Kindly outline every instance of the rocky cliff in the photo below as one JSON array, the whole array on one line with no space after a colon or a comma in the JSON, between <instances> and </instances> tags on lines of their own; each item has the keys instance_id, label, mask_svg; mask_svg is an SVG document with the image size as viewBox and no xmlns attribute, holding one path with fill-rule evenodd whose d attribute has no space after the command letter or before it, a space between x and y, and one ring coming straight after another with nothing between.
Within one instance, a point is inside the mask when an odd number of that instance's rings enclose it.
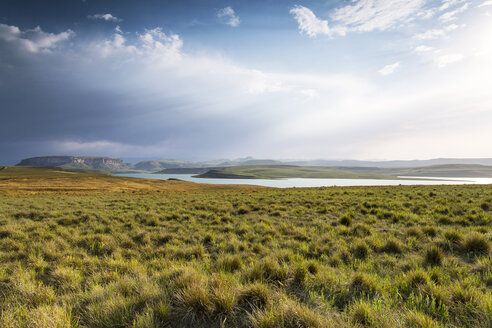
<instances>
[{"instance_id":1,"label":"rocky cliff","mask_svg":"<svg viewBox=\"0 0 492 328\"><path fill-rule=\"evenodd\" d=\"M132 167L132 165L124 162L123 160L104 157L89 157L67 156L44 156L42 157L35 157L22 160L17 166L35 166L58 167L70 167L94 169L106 170L113 171L117 170L128 169Z\"/></svg>"}]
</instances>

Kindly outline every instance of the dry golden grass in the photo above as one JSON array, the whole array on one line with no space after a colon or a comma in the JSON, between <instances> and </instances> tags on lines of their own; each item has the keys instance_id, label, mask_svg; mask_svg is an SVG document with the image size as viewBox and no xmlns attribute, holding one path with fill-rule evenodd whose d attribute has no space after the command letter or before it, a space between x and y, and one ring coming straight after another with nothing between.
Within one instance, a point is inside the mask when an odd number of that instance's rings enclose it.
<instances>
[{"instance_id":1,"label":"dry golden grass","mask_svg":"<svg viewBox=\"0 0 492 328\"><path fill-rule=\"evenodd\" d=\"M92 173L71 173L54 169L12 168L0 169L0 327L135 328L229 327L233 328L366 327L481 327L492 327L492 185L298 188L286 189L207 185L183 182L122 178Z\"/></svg>"},{"instance_id":2,"label":"dry golden grass","mask_svg":"<svg viewBox=\"0 0 492 328\"><path fill-rule=\"evenodd\" d=\"M21 194L55 192L66 193L119 192L163 192L170 191L174 192L191 191L220 190L243 189L255 189L261 187L242 185L223 185L199 184L183 181L145 179L137 178L119 177L98 173L73 172L61 170L57 168L25 167L6 167L0 167L0 193L13 194Z\"/></svg>"}]
</instances>

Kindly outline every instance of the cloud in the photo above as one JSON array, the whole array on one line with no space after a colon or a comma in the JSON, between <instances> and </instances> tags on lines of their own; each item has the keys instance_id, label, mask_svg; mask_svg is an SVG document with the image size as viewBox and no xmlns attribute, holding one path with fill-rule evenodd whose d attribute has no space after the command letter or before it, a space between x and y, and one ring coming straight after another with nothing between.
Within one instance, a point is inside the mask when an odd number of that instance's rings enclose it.
<instances>
[{"instance_id":1,"label":"cloud","mask_svg":"<svg viewBox=\"0 0 492 328\"><path fill-rule=\"evenodd\" d=\"M466 3L461 7L452 11L449 11L443 14L439 17L439 20L446 22L452 21L457 19L456 15L465 11L469 8L469 3Z\"/></svg>"},{"instance_id":2,"label":"cloud","mask_svg":"<svg viewBox=\"0 0 492 328\"><path fill-rule=\"evenodd\" d=\"M102 58L116 55L125 56L137 55L142 58L145 58L161 65L171 65L178 61L182 58L182 50L183 42L178 34L165 34L160 27L152 29L146 29L144 33L137 34L138 38L131 43L123 36L121 28L118 27L112 37L112 39L107 39L96 43L93 46Z\"/></svg>"},{"instance_id":3,"label":"cloud","mask_svg":"<svg viewBox=\"0 0 492 328\"><path fill-rule=\"evenodd\" d=\"M399 24L408 21L415 15L419 13L426 2L425 0L358 0L355 4L346 6L335 10L330 17L339 22L350 31L354 31L367 32L375 30L387 30L393 28Z\"/></svg>"},{"instance_id":4,"label":"cloud","mask_svg":"<svg viewBox=\"0 0 492 328\"><path fill-rule=\"evenodd\" d=\"M384 31L394 28L411 21L418 17L422 18L427 18L433 15L430 10L424 10L423 7L426 2L425 0L355 0L349 5L333 10L330 15L333 23L329 25L327 20L320 19L308 8L298 5L292 8L290 12L298 22L300 31L311 37L319 35L326 35L331 36L335 34L344 35L348 32L368 32L376 30Z\"/></svg>"},{"instance_id":5,"label":"cloud","mask_svg":"<svg viewBox=\"0 0 492 328\"><path fill-rule=\"evenodd\" d=\"M236 27L240 24L240 20L238 16L236 14L232 7L228 6L219 10L217 13L217 17L225 21L226 24L232 26L232 27Z\"/></svg>"},{"instance_id":6,"label":"cloud","mask_svg":"<svg viewBox=\"0 0 492 328\"><path fill-rule=\"evenodd\" d=\"M298 23L300 31L311 37L322 35L332 36L336 34L345 35L349 32L359 32L384 31L413 25L416 21L430 18L441 11L439 18L441 23L451 22L457 19L457 15L467 10L470 4L468 1L458 8L455 7L467 0L443 0L439 7L434 3L430 3L426 0L351 0L351 4L332 10L329 15L331 19L330 23L325 19L318 18L311 9L298 5L294 6L290 11ZM455 23L443 28L436 28L414 35L414 38L423 40L441 38L446 36L448 32L459 27ZM487 5L491 1L487 0L483 5Z\"/></svg>"},{"instance_id":7,"label":"cloud","mask_svg":"<svg viewBox=\"0 0 492 328\"><path fill-rule=\"evenodd\" d=\"M492 119L490 111L492 68L489 56L474 57L470 52L479 46L490 47L485 41L488 36L470 28L470 33L456 34L454 42L435 44L419 41L442 50L421 55L436 68L421 65L422 57L418 61L395 59L384 63L402 62L390 77L391 83L377 76L351 73L333 74L321 69L307 73L291 73L289 65L282 71L270 72L239 64L217 53L187 51L181 36L156 29L111 33L101 40L75 39L64 47L43 56L26 56L9 67L0 59L2 115L0 122L0 153L9 159L54 153L95 154L128 157L149 157L204 158L231 157L249 154L258 157L326 157L351 158L448 156L455 150L464 155L469 149L462 141L459 149L451 147L466 136L465 125L475 132L470 144L477 140L484 150L492 135L486 124ZM441 134L445 125L450 127L445 151L436 146L437 140L426 132ZM368 62L365 50L366 43L355 48L359 59ZM341 71L354 68L337 62ZM5 50L6 41L1 41L0 53ZM461 53L463 58L443 57ZM481 24L475 23L485 31L491 30ZM450 115L456 115L455 121L448 120ZM400 145L412 145L410 151ZM373 72L380 68L368 65ZM409 135L416 139L404 142ZM337 60L336 55L325 60ZM482 110L477 114L466 112Z\"/></svg>"},{"instance_id":8,"label":"cloud","mask_svg":"<svg viewBox=\"0 0 492 328\"><path fill-rule=\"evenodd\" d=\"M414 35L413 38L418 40L422 40L435 39L440 38L446 36L446 34L445 30L441 29L433 29L420 33Z\"/></svg>"},{"instance_id":9,"label":"cloud","mask_svg":"<svg viewBox=\"0 0 492 328\"><path fill-rule=\"evenodd\" d=\"M106 13L108 14L102 14L88 15L87 17L88 19L97 20L101 20L115 22L120 22L123 20L119 18L112 15L113 14Z\"/></svg>"},{"instance_id":10,"label":"cloud","mask_svg":"<svg viewBox=\"0 0 492 328\"><path fill-rule=\"evenodd\" d=\"M421 45L419 47L418 45L415 49L416 52L426 52L434 50L435 48L429 46Z\"/></svg>"},{"instance_id":11,"label":"cloud","mask_svg":"<svg viewBox=\"0 0 492 328\"><path fill-rule=\"evenodd\" d=\"M420 33L414 35L413 38L418 40L422 40L437 39L446 37L448 32L450 32L455 30L459 28L459 26L455 24L451 24L441 29L433 29Z\"/></svg>"},{"instance_id":12,"label":"cloud","mask_svg":"<svg viewBox=\"0 0 492 328\"><path fill-rule=\"evenodd\" d=\"M57 47L59 43L67 40L74 36L75 34L71 29L57 34L44 32L39 26L30 30L21 31L18 27L0 24L0 39L16 46L30 53L47 52Z\"/></svg>"},{"instance_id":13,"label":"cloud","mask_svg":"<svg viewBox=\"0 0 492 328\"><path fill-rule=\"evenodd\" d=\"M453 53L455 54L450 54L437 57L435 61L436 61L436 63L439 68L443 68L449 65L460 61L464 59L465 57L463 54L459 53Z\"/></svg>"},{"instance_id":14,"label":"cloud","mask_svg":"<svg viewBox=\"0 0 492 328\"><path fill-rule=\"evenodd\" d=\"M439 11L444 11L448 9L453 6L457 5L457 4L465 2L467 0L443 0L442 3L443 4L439 7Z\"/></svg>"},{"instance_id":15,"label":"cloud","mask_svg":"<svg viewBox=\"0 0 492 328\"><path fill-rule=\"evenodd\" d=\"M387 65L380 70L378 71L381 75L385 76L393 74L398 67L400 66L400 62L398 62L391 64Z\"/></svg>"},{"instance_id":16,"label":"cloud","mask_svg":"<svg viewBox=\"0 0 492 328\"><path fill-rule=\"evenodd\" d=\"M492 0L488 0L484 2L477 7L481 8L480 7L488 6L492 6Z\"/></svg>"},{"instance_id":17,"label":"cloud","mask_svg":"<svg viewBox=\"0 0 492 328\"><path fill-rule=\"evenodd\" d=\"M303 6L297 5L290 10L290 12L298 22L299 28L300 31L305 33L311 37L315 37L319 35L330 35L331 31L326 20L322 20L316 17L316 15L309 9Z\"/></svg>"}]
</instances>

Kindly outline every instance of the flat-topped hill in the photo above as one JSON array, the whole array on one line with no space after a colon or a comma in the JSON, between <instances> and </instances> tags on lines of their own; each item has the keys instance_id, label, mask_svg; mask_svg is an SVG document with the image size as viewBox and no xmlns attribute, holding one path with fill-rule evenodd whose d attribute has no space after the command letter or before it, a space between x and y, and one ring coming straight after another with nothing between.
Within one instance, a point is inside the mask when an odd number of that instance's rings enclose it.
<instances>
[{"instance_id":1,"label":"flat-topped hill","mask_svg":"<svg viewBox=\"0 0 492 328\"><path fill-rule=\"evenodd\" d=\"M94 157L72 156L44 156L40 157L34 157L22 160L17 166L29 166L52 167L60 167L77 168L92 169L109 170L111 171L131 168L131 164L126 163L120 159L105 157Z\"/></svg>"}]
</instances>

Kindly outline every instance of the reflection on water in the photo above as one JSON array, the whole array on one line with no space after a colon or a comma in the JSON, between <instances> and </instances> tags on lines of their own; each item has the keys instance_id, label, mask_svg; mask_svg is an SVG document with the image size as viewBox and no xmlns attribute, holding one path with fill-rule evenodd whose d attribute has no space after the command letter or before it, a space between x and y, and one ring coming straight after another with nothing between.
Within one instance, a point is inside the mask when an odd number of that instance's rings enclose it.
<instances>
[{"instance_id":1,"label":"reflection on water","mask_svg":"<svg viewBox=\"0 0 492 328\"><path fill-rule=\"evenodd\" d=\"M274 180L262 179L221 179L195 178L188 174L157 174L129 173L127 174L115 174L119 176L166 180L170 178L178 179L198 183L221 184L242 184L281 188L302 187L346 186L372 186L395 185L435 185L470 184L488 184L492 183L492 178L458 178L426 177L404 177L413 180L389 180L367 179L311 179L299 178ZM417 180L419 179L436 179L434 180Z\"/></svg>"}]
</instances>

